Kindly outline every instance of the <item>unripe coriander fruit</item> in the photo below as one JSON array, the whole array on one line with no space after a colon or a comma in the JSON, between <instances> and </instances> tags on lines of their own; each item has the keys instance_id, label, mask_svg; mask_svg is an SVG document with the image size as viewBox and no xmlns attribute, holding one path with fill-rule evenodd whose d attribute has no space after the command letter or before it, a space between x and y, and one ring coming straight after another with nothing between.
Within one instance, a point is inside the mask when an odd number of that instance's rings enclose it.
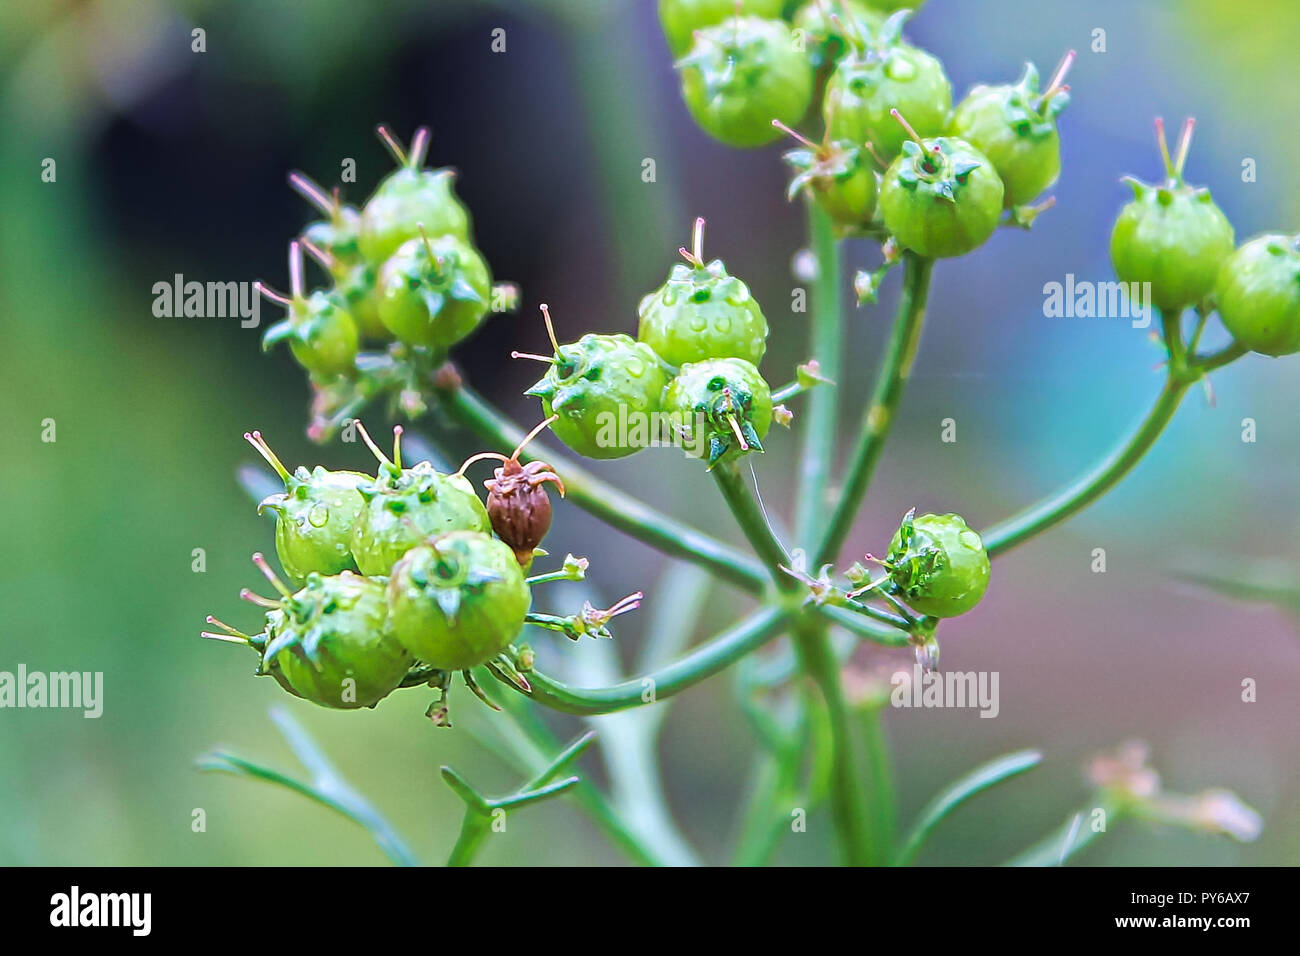
<instances>
[{"instance_id":1,"label":"unripe coriander fruit","mask_svg":"<svg viewBox=\"0 0 1300 956\"><path fill-rule=\"evenodd\" d=\"M486 262L467 241L452 235L437 236L431 239L421 235L402 244L383 265L378 276L378 314L385 327L400 341L410 345L444 349L462 340L476 329L487 313L491 294L491 278Z\"/></svg>"},{"instance_id":2,"label":"unripe coriander fruit","mask_svg":"<svg viewBox=\"0 0 1300 956\"><path fill-rule=\"evenodd\" d=\"M378 291L376 287L377 270L357 255L350 265L342 265L342 261L304 236L299 241L304 249L331 275L335 283L334 294L342 300L353 319L360 335L370 339L389 340L391 335L380 319L378 309Z\"/></svg>"},{"instance_id":3,"label":"unripe coriander fruit","mask_svg":"<svg viewBox=\"0 0 1300 956\"><path fill-rule=\"evenodd\" d=\"M867 151L848 141L838 140L815 144L791 129L786 132L805 146L788 152L783 157L796 171L786 194L791 201L799 192L805 192L838 224L849 228L869 224L875 214L878 191L877 173L872 159Z\"/></svg>"},{"instance_id":4,"label":"unripe coriander fruit","mask_svg":"<svg viewBox=\"0 0 1300 956\"><path fill-rule=\"evenodd\" d=\"M1194 123L1191 119L1185 124L1175 161L1170 158L1161 121L1156 121L1158 139L1168 178L1161 184L1146 184L1134 178L1127 178L1136 197L1120 211L1112 232L1110 250L1115 272L1122 282L1150 283L1150 301L1161 310L1173 313L1202 302L1213 289L1221 266L1234 249L1234 228L1213 201L1208 190L1184 184L1183 173Z\"/></svg>"},{"instance_id":5,"label":"unripe coriander fruit","mask_svg":"<svg viewBox=\"0 0 1300 956\"><path fill-rule=\"evenodd\" d=\"M469 241L469 215L453 192L454 173L448 169L424 169L423 165L429 144L429 130L423 127L416 131L408 154L386 127L380 126L376 131L401 168L386 176L364 206L361 213L359 243L362 255L374 266L382 263L405 242L418 237L421 224L428 236L451 234Z\"/></svg>"},{"instance_id":6,"label":"unripe coriander fruit","mask_svg":"<svg viewBox=\"0 0 1300 956\"><path fill-rule=\"evenodd\" d=\"M551 429L560 440L579 454L596 459L610 459L628 456L649 446L656 437L651 431L655 414L659 411L667 376L661 360L651 347L624 334L585 334L576 343L560 346L555 339L547 308L542 307L555 352L551 359L514 353L516 357L536 358L551 363L548 372L525 393L540 398L545 416L558 416Z\"/></svg>"},{"instance_id":7,"label":"unripe coriander fruit","mask_svg":"<svg viewBox=\"0 0 1300 956\"><path fill-rule=\"evenodd\" d=\"M915 516L910 511L892 541L885 563L905 602L914 610L922 614L937 617L952 617L967 612L978 604L987 589L991 565L980 536L968 526L962 517L956 514Z\"/></svg>"},{"instance_id":8,"label":"unripe coriander fruit","mask_svg":"<svg viewBox=\"0 0 1300 956\"><path fill-rule=\"evenodd\" d=\"M389 620L392 633L419 661L441 670L465 670L482 664L498 656L520 634L532 598L521 568L508 545L482 533L462 531L436 536L410 550L394 568L388 584Z\"/></svg>"},{"instance_id":9,"label":"unripe coriander fruit","mask_svg":"<svg viewBox=\"0 0 1300 956\"><path fill-rule=\"evenodd\" d=\"M304 290L302 252L297 241L290 243L291 294L287 296L275 291L260 281L255 283L256 290L267 299L286 308L287 318L269 327L263 335L262 346L266 349L286 340L295 359L317 382L353 374L359 345L359 334L354 320L339 296L319 290L306 295Z\"/></svg>"},{"instance_id":10,"label":"unripe coriander fruit","mask_svg":"<svg viewBox=\"0 0 1300 956\"><path fill-rule=\"evenodd\" d=\"M659 0L658 8L660 23L670 50L674 56L680 57L691 49L695 31L712 26L739 14L772 19L780 18L784 0L703 0Z\"/></svg>"},{"instance_id":11,"label":"unripe coriander fruit","mask_svg":"<svg viewBox=\"0 0 1300 956\"><path fill-rule=\"evenodd\" d=\"M792 19L794 30L803 31L812 61L819 68L831 66L852 49L855 41L859 44L870 43L885 22L885 15L855 0L808 0L797 9Z\"/></svg>"},{"instance_id":12,"label":"unripe coriander fruit","mask_svg":"<svg viewBox=\"0 0 1300 956\"><path fill-rule=\"evenodd\" d=\"M755 367L744 359L724 358L686 364L669 384L664 395L664 409L672 418L674 427L679 429L677 439L685 449L698 456L706 455L710 467L723 458L733 459L751 451L763 451L761 440L767 434L772 422L772 400L769 386Z\"/></svg>"},{"instance_id":13,"label":"unripe coriander fruit","mask_svg":"<svg viewBox=\"0 0 1300 956\"><path fill-rule=\"evenodd\" d=\"M226 640L239 640L260 650L259 674L270 674L287 691L321 706L340 709L372 707L401 683L413 662L407 649L391 635L388 626L388 607L383 584L346 571L332 577L311 573L302 589L292 593L274 573L259 553L253 559L282 597L277 601L243 592L245 598L267 609L264 633L249 637L210 617L226 634L204 634Z\"/></svg>"},{"instance_id":14,"label":"unripe coriander fruit","mask_svg":"<svg viewBox=\"0 0 1300 956\"><path fill-rule=\"evenodd\" d=\"M842 58L828 79L823 107L825 123L829 138L861 144L868 142L886 162L898 155L907 136L891 116L891 110L896 109L907 117L920 136L935 136L945 131L951 105L951 85L939 60L927 52L899 40L906 13L901 11L890 18L880 32L865 45Z\"/></svg>"},{"instance_id":15,"label":"unripe coriander fruit","mask_svg":"<svg viewBox=\"0 0 1300 956\"><path fill-rule=\"evenodd\" d=\"M1057 118L1069 102L1068 87L1063 85L1064 77L1074 59L1074 51L1069 51L1045 91L1040 92L1038 72L1032 63L1027 64L1017 85L977 85L956 108L948 131L977 148L991 160L1004 186L1004 203L1008 207L1026 204L1052 186L1059 177L1061 162Z\"/></svg>"},{"instance_id":16,"label":"unripe coriander fruit","mask_svg":"<svg viewBox=\"0 0 1300 956\"><path fill-rule=\"evenodd\" d=\"M768 324L758 304L743 281L728 274L721 259L705 264L702 250L704 219L696 219L692 251L679 250L688 263L674 265L665 284L642 298L638 308L639 322L638 339L650 347L668 364L678 366L710 358L737 357L757 365L765 353Z\"/></svg>"},{"instance_id":17,"label":"unripe coriander fruit","mask_svg":"<svg viewBox=\"0 0 1300 956\"><path fill-rule=\"evenodd\" d=\"M361 573L371 576L386 576L403 554L430 535L455 530L489 531L490 523L485 507L464 475L438 473L429 462L421 462L410 468L402 468L400 449L400 426L395 428L394 455L391 461L379 450L358 421L357 428L380 462L377 478L359 488L364 504L355 523L351 545L353 556Z\"/></svg>"},{"instance_id":18,"label":"unripe coriander fruit","mask_svg":"<svg viewBox=\"0 0 1300 956\"><path fill-rule=\"evenodd\" d=\"M791 125L797 123L809 109L813 94L813 68L806 54L798 48L785 22L752 17L735 17L698 32L689 54L678 61L685 103L692 116L705 132L724 143L735 147L756 147L775 141L781 134L770 125L773 117Z\"/></svg>"},{"instance_id":19,"label":"unripe coriander fruit","mask_svg":"<svg viewBox=\"0 0 1300 956\"><path fill-rule=\"evenodd\" d=\"M1239 344L1255 352L1272 356L1288 355L1300 351L1300 234L1292 236L1269 234L1249 240L1233 253L1221 267L1215 292L1218 311L1225 328Z\"/></svg>"},{"instance_id":20,"label":"unripe coriander fruit","mask_svg":"<svg viewBox=\"0 0 1300 956\"><path fill-rule=\"evenodd\" d=\"M267 497L258 506L258 512L271 509L277 516L275 541L278 558L286 574L299 586L311 572L329 575L356 568L351 549L352 532L364 502L358 488L371 482L370 476L348 471L329 471L318 465L310 471L302 465L290 474L258 431L243 436L275 470L284 483L285 492Z\"/></svg>"},{"instance_id":21,"label":"unripe coriander fruit","mask_svg":"<svg viewBox=\"0 0 1300 956\"><path fill-rule=\"evenodd\" d=\"M323 214L325 218L310 223L302 230L300 237L304 244L310 243L328 255L337 265L336 279L346 273L350 267L361 260L359 242L360 212L353 206L342 203L337 187L332 194L301 172L294 172L289 175L290 186Z\"/></svg>"},{"instance_id":22,"label":"unripe coriander fruit","mask_svg":"<svg viewBox=\"0 0 1300 956\"><path fill-rule=\"evenodd\" d=\"M941 137L904 143L904 150L883 176L880 203L884 224L900 245L930 259L962 256L984 243L997 227L1003 208L1003 186L988 158L961 139Z\"/></svg>"}]
</instances>

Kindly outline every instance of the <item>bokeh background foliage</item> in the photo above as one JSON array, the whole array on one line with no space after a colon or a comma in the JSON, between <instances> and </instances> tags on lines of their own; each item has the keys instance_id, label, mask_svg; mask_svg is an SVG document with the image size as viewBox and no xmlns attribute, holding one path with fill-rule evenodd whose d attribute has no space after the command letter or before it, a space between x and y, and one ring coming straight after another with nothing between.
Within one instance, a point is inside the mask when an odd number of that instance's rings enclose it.
<instances>
[{"instance_id":1,"label":"bokeh background foliage","mask_svg":"<svg viewBox=\"0 0 1300 956\"><path fill-rule=\"evenodd\" d=\"M508 349L541 346L535 303L548 300L563 335L634 328L636 298L660 281L694 214L709 218L709 248L752 285L775 327L766 369L774 380L803 356L804 317L788 313L791 257L803 240L799 209L785 205L779 149L740 153L709 142L686 118L650 0L416 3L72 1L0 4L0 491L6 504L0 576L0 668L104 671L107 709L98 721L67 711L0 711L0 863L378 863L382 858L363 833L286 791L192 771L194 756L218 743L292 767L266 708L284 702L427 859L440 859L455 838L461 806L436 775L449 762L491 791L518 781L468 734L494 718L465 696L458 731L436 732L423 720L424 693L403 691L370 713L330 713L286 700L269 681L249 679L253 657L196 639L205 611L236 618L236 590L255 579L247 554L271 541L233 477L250 456L238 435L260 426L285 458L369 467L357 447L310 448L303 435L306 386L285 355L260 356L255 333L225 319L157 319L150 312L155 281L284 279L284 243L308 212L283 184L290 167L332 182L342 156L358 159L358 197L388 169L372 125L434 126L433 162L454 165L493 271L524 286L522 317L498 319L460 352L471 379L525 422L537 412L520 394L535 370L508 362ZM1001 671L1002 714L903 711L889 715L905 818L944 782L979 760L1026 745L1045 750L1045 765L957 812L921 862L997 862L1045 833L1086 798L1079 767L1087 753L1134 734L1148 738L1170 787L1231 786L1265 815L1265 839L1247 846L1125 827L1082 857L1092 863L1287 863L1300 851L1300 650L1294 622L1271 610L1230 605L1178 584L1177 571L1229 569L1300 579L1296 363L1252 357L1215 376L1217 408L1193 399L1140 470L1088 513L1001 561L980 612L945 627L944 666ZM1043 318L1043 282L1110 278L1105 237L1124 194L1118 175L1157 173L1150 117L1199 117L1190 178L1210 185L1241 236L1300 224L1293 53L1300 43L1300 14L1288 0L929 1L910 34L943 58L958 91L1078 47L1058 207L1027 235L1005 231L974 255L939 268L925 344L892 446L852 544L879 551L904 509L960 510L982 527L1078 471L1123 432L1156 390L1155 351L1124 321ZM668 796L703 854L717 859L731 842L751 744L720 677L676 701L663 740ZM563 801L532 809L484 851L484 862L592 863L622 859ZM642 586L652 603L663 561L563 505L547 547L589 554L610 598ZM652 469L623 461L607 469L620 484L723 535L732 532L698 470L666 452ZM880 307L855 313L843 393L860 402L896 291L891 282ZM769 504L787 500L795 442L779 436L757 468ZM829 821L815 815L809 837L785 841L783 861L825 860ZM714 588L701 630L734 616L738 598ZM1239 703L1239 681L1259 680L1259 703ZM939 442L939 420L957 417L958 443ZM1089 572L1092 548L1107 548L1108 573ZM635 650L640 626L626 618L618 640ZM1239 441L1242 418L1257 419L1258 443ZM207 30L207 53L190 53L192 27ZM40 183L42 158L57 159L57 183ZM493 28L507 30L507 53L489 52ZM57 420L57 443L39 441L43 418ZM641 182L642 158L657 160L657 183ZM1107 53L1088 51L1096 27L1107 30ZM1258 161L1257 182L1241 182L1242 158ZM193 548L206 548L207 573L191 572ZM207 811L207 832L190 832L192 809Z\"/></svg>"}]
</instances>

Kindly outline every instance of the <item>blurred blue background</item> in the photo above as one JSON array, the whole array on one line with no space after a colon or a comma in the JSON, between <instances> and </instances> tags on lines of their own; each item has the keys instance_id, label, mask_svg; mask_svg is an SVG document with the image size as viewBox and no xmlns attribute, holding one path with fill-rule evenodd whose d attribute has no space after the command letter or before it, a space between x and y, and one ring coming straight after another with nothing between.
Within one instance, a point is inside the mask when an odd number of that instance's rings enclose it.
<instances>
[{"instance_id":1,"label":"blurred blue background","mask_svg":"<svg viewBox=\"0 0 1300 956\"><path fill-rule=\"evenodd\" d=\"M265 717L270 703L287 705L428 859L439 859L454 840L461 806L436 777L440 762L500 790L516 779L466 733L429 728L422 691L399 693L371 713L331 713L286 698L268 681L250 679L253 656L196 638L206 612L251 625L235 594L257 577L247 555L272 541L233 476L252 456L239 435L258 426L286 459L369 469L363 449L306 442L306 384L285 353L262 356L256 333L228 320L154 318L152 284L172 279L285 281L285 244L309 211L284 185L292 167L332 183L344 156L358 160L357 200L390 168L372 126L434 127L431 162L460 169L459 188L495 274L522 283L524 306L459 351L467 377L524 423L538 411L521 393L536 371L507 352L544 347L536 303L549 302L563 339L588 331L634 331L636 300L662 280L695 215L708 219L707 249L749 282L774 327L765 372L779 382L805 357L806 315L790 313L791 260L804 241L801 209L785 203L781 147L742 152L716 145L689 122L650 0L389 3L68 1L0 6L0 209L0 443L0 491L6 504L0 565L0 668L104 671L105 715L94 721L64 710L0 711L0 863L378 863L382 858L360 831L285 791L194 771L193 758L218 743L290 768L288 751ZM1088 798L1080 767L1089 753L1134 735L1147 739L1171 789L1230 786L1264 814L1265 838L1249 846L1125 826L1083 857L1091 863L1294 863L1300 849L1300 644L1294 624L1272 609L1231 605L1177 583L1185 570L1249 574L1265 560L1300 584L1298 360L1249 357L1215 375L1216 406L1194 393L1156 449L1116 491L1072 522L1000 560L980 612L944 626L944 667L1001 671L1002 713L900 711L888 715L905 821L942 784L982 759L1022 746L1042 748L1045 765L964 809L938 834L922 862L995 863L1043 835ZM1130 427L1158 391L1157 350L1125 321L1043 317L1044 282L1112 278L1106 245L1126 172L1153 179L1160 169L1150 121L1198 117L1188 176L1209 186L1242 237L1300 224L1295 66L1300 14L1289 0L1071 3L1064 0L929 0L908 33L943 59L959 96L975 82L1013 80L1026 58L1048 70L1068 47L1077 49L1057 206L1028 233L1005 229L974 255L938 266L923 349L888 453L850 546L879 552L905 509L961 511L978 528L1012 513L1086 467ZM729 844L752 745L722 677L681 696L669 717L662 749L669 800L703 855L720 860ZM540 806L483 856L486 862L596 863L622 859L570 804ZM652 605L663 559L561 504L548 549L590 554L602 596L644 588ZM665 451L651 469L639 458L600 467L622 486L728 538L735 535L700 469ZM879 306L852 311L842 400L860 408L898 289L893 277ZM788 513L798 435L778 435L756 468L768 507ZM781 860L828 860L826 819L786 844ZM722 585L711 591L701 634L736 617L744 602ZM494 719L466 697L461 719L471 727ZM618 642L637 648L640 622L622 618ZM1258 703L1239 701L1244 677L1259 681ZM853 244L850 265L874 264L872 248ZM940 421L956 418L958 442L940 442ZM57 182L40 181L43 158L57 159ZM190 52L192 28L206 30L206 53ZM40 441L43 419L56 419L57 443ZM1241 442L1242 419L1257 421L1258 441ZM191 832L192 809L207 811L207 832ZM1107 573L1089 570L1097 547L1107 550ZM490 51L493 29L506 30L507 52ZM644 158L656 160L657 182L641 182ZM196 547L207 550L206 573L190 570ZM1256 160L1257 181L1242 181L1243 159ZM1105 30L1106 53L1092 52L1094 29Z\"/></svg>"}]
</instances>

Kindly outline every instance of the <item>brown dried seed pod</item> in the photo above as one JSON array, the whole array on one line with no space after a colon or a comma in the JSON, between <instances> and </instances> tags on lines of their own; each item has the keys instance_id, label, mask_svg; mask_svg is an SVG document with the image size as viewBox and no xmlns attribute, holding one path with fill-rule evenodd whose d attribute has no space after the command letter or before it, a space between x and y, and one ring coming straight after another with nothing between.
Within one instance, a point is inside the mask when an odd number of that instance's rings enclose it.
<instances>
[{"instance_id":1,"label":"brown dried seed pod","mask_svg":"<svg viewBox=\"0 0 1300 956\"><path fill-rule=\"evenodd\" d=\"M494 472L494 478L484 483L488 491L487 508L492 527L499 538L513 549L520 564L526 566L531 563L535 550L548 532L552 519L552 505L543 484L553 482L563 495L565 486L548 464L537 460L524 465L512 457Z\"/></svg>"}]
</instances>

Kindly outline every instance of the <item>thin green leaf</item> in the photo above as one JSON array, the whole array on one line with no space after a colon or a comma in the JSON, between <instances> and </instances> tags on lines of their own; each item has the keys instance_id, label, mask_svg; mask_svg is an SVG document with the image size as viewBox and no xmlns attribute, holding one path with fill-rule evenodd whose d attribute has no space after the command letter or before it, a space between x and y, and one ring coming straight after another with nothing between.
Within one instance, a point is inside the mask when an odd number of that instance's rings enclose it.
<instances>
[{"instance_id":1,"label":"thin green leaf","mask_svg":"<svg viewBox=\"0 0 1300 956\"><path fill-rule=\"evenodd\" d=\"M588 731L576 739L552 759L546 768L540 772L520 789L527 791L531 791L544 786L549 783L569 765L584 753L596 738L596 731Z\"/></svg>"},{"instance_id":2,"label":"thin green leaf","mask_svg":"<svg viewBox=\"0 0 1300 956\"><path fill-rule=\"evenodd\" d=\"M1061 866L1089 845L1106 831L1084 825L1084 821L1091 818L1096 808L1087 808L1077 812L1061 826L1042 840L1008 860L1002 865L1016 867L1042 867ZM1104 811L1108 829L1121 818L1122 812L1117 806L1103 801L1097 806Z\"/></svg>"},{"instance_id":3,"label":"thin green leaf","mask_svg":"<svg viewBox=\"0 0 1300 956\"><path fill-rule=\"evenodd\" d=\"M309 798L343 815L366 830L379 848L394 864L402 866L419 866L419 861L400 836L382 815L339 774L310 736L282 707L271 708L271 718L285 738L301 763L310 771L313 778L311 782L301 781L268 767L226 751L215 751L200 758L196 763L200 770L230 773L279 785Z\"/></svg>"},{"instance_id":4,"label":"thin green leaf","mask_svg":"<svg viewBox=\"0 0 1300 956\"><path fill-rule=\"evenodd\" d=\"M565 779L551 783L539 788L526 791L492 801L492 809L509 809L540 801L562 793L578 784L581 780L576 776L571 776Z\"/></svg>"},{"instance_id":5,"label":"thin green leaf","mask_svg":"<svg viewBox=\"0 0 1300 956\"><path fill-rule=\"evenodd\" d=\"M445 765L440 768L441 776L447 784L466 804L469 811L489 816L492 808L492 802L477 790L455 770Z\"/></svg>"},{"instance_id":6,"label":"thin green leaf","mask_svg":"<svg viewBox=\"0 0 1300 956\"><path fill-rule=\"evenodd\" d=\"M977 768L951 785L937 796L923 809L895 859L895 865L907 865L911 863L932 831L958 806L971 797L1009 778L1032 768L1042 761L1042 754L1036 751L1026 750L999 757Z\"/></svg>"}]
</instances>

